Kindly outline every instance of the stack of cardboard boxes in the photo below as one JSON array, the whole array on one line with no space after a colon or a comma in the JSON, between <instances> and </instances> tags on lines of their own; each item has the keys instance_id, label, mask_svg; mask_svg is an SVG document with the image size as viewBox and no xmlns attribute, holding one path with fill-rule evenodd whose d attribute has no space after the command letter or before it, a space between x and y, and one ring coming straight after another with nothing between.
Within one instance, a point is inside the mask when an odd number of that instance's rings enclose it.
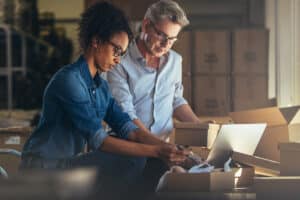
<instances>
[{"instance_id":1,"label":"stack of cardboard boxes","mask_svg":"<svg viewBox=\"0 0 300 200\"><path fill-rule=\"evenodd\" d=\"M232 31L222 30L216 30L198 31L196 30L183 32L174 49L182 55L183 59L183 83L185 90L184 96L192 106L197 115L216 116L226 116L231 111L237 111L247 109L266 107L275 105L276 101L268 99L268 67L267 63L268 57L268 31L265 29L240 29Z\"/></svg>"}]
</instances>

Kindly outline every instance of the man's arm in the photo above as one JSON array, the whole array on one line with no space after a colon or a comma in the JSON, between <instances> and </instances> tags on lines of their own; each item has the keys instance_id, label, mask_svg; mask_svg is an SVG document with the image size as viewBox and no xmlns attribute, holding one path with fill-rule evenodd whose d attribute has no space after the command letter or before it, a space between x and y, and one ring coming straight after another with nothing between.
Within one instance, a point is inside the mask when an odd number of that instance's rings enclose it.
<instances>
[{"instance_id":1,"label":"man's arm","mask_svg":"<svg viewBox=\"0 0 300 200\"><path fill-rule=\"evenodd\" d=\"M216 123L216 121L211 119L209 120L201 120L197 117L188 104L184 104L176 108L173 114L173 118L174 117L178 120L182 122L186 122L201 123L205 123L203 124L210 123Z\"/></svg>"},{"instance_id":2,"label":"man's arm","mask_svg":"<svg viewBox=\"0 0 300 200\"><path fill-rule=\"evenodd\" d=\"M187 152L177 149L175 145L171 145L166 143L159 145L153 145L143 144L127 141L109 136L104 139L104 140L101 146L100 145L100 150L113 153L127 155L131 156L152 157L158 158L163 160L166 162L178 163L183 162L186 158L186 156Z\"/></svg>"},{"instance_id":3,"label":"man's arm","mask_svg":"<svg viewBox=\"0 0 300 200\"><path fill-rule=\"evenodd\" d=\"M196 115L194 113L188 104L184 104L179 106L174 110L173 115L176 119L182 122L191 122L200 123L200 121Z\"/></svg>"}]
</instances>

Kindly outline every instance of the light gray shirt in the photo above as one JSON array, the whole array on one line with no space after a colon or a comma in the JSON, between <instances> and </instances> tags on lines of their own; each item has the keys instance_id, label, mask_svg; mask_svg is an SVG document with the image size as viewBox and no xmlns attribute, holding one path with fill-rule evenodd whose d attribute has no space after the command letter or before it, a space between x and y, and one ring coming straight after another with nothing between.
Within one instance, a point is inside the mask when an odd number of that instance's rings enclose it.
<instances>
[{"instance_id":1,"label":"light gray shirt","mask_svg":"<svg viewBox=\"0 0 300 200\"><path fill-rule=\"evenodd\" d=\"M160 61L160 65L158 69L148 67L135 42L132 42L128 48L128 52L118 65L107 74L107 79L113 95L124 111L128 113L131 119L139 119L151 132L155 134L163 140L167 139L173 128L173 123L172 119L173 111L179 106L188 103L183 97L182 74L182 57L171 49Z\"/></svg>"}]
</instances>

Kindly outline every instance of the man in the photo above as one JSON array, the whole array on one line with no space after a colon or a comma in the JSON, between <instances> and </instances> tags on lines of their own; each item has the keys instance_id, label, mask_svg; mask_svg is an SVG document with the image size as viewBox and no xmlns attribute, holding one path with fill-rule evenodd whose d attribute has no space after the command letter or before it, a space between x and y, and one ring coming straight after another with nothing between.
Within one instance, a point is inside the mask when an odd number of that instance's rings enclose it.
<instances>
[{"instance_id":1,"label":"man","mask_svg":"<svg viewBox=\"0 0 300 200\"><path fill-rule=\"evenodd\" d=\"M90 7L83 13L79 26L79 40L83 53L81 57L74 63L64 67L53 76L46 89L44 94L42 115L37 127L23 148L21 167L23 169L41 168L46 169L64 169L81 166L95 166L99 168L101 185L106 187L109 183L103 181L110 181L109 189L116 188L126 190L126 186L138 180L144 165L139 157L156 157L168 162L182 162L185 158L184 152L179 150L174 146L164 142L134 125L127 114L123 112L112 97L106 81L100 77L100 73L109 71L120 62L121 56L125 53L132 34L126 19L121 11L108 3L102 2ZM116 137L109 136L104 130L101 124L102 119L116 132ZM82 154L85 144L89 145L91 152ZM115 187L117 183L121 187Z\"/></svg>"},{"instance_id":2,"label":"man","mask_svg":"<svg viewBox=\"0 0 300 200\"><path fill-rule=\"evenodd\" d=\"M128 52L117 66L106 75L113 95L121 106L123 110L128 113L130 117L139 128L150 134L154 134L166 142L173 128L172 116L183 122L199 122L199 120L183 97L183 88L181 78L182 72L181 65L182 57L170 48L177 39L179 33L189 22L184 12L176 2L169 0L162 0L149 7L142 22L141 32L138 38L129 45ZM152 182L152 187L156 185L157 179L166 169L162 164L156 160L148 160L147 167L150 171L155 168L157 170L149 173L149 177L155 177ZM162 168L159 173L157 168Z\"/></svg>"},{"instance_id":3,"label":"man","mask_svg":"<svg viewBox=\"0 0 300 200\"><path fill-rule=\"evenodd\" d=\"M140 35L128 48L128 52L121 61L114 69L107 73L107 77L112 93L125 112L127 112L136 125L141 129L155 134L163 140L167 140L173 128L172 115L180 121L189 122L199 122L198 118L193 112L187 102L183 97L183 88L181 78L182 73L181 68L182 57L170 48L177 39L179 33L189 22L183 10L174 1L166 0L162 0L150 6L147 11L144 18Z\"/></svg>"}]
</instances>

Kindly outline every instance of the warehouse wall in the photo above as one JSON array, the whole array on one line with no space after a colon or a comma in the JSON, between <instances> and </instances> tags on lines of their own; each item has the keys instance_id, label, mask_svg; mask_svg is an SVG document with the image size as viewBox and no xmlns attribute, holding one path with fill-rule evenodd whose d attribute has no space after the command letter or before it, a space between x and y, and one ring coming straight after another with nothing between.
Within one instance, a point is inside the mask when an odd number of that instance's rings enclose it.
<instances>
[{"instance_id":1,"label":"warehouse wall","mask_svg":"<svg viewBox=\"0 0 300 200\"><path fill-rule=\"evenodd\" d=\"M74 47L73 56L73 60L76 59L79 54L79 46L77 40L77 31L78 23L80 16L84 9L84 1L82 0L50 0L52 1L46 0L38 0L38 8L40 13L45 11L52 12L54 13L57 21L56 22L56 26L64 27L66 30L67 35L73 42Z\"/></svg>"}]
</instances>

